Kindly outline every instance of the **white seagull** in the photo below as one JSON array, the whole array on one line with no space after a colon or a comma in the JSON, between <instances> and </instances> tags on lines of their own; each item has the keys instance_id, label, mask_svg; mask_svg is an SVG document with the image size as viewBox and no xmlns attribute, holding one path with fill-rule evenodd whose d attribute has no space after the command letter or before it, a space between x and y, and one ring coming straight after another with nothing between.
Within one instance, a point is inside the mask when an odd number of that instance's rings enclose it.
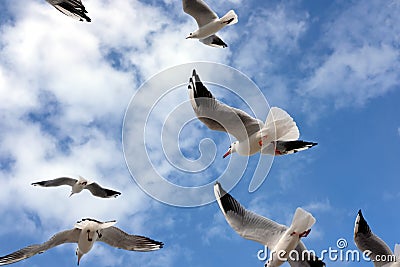
<instances>
[{"instance_id":1,"label":"white seagull","mask_svg":"<svg viewBox=\"0 0 400 267\"><path fill-rule=\"evenodd\" d=\"M73 229L60 232L56 234L47 241L41 244L37 244L28 246L5 256L0 257L0 265L5 265L14 263L44 252L56 246L66 243L77 243L78 245L76 252L78 259L78 266L82 257L82 256L90 251L96 241L103 242L111 246L121 249L144 252L157 250L163 247L163 243L146 237L128 234L118 228L113 226L117 221L102 222L89 218L80 220L75 224Z\"/></svg>"},{"instance_id":2,"label":"white seagull","mask_svg":"<svg viewBox=\"0 0 400 267\"><path fill-rule=\"evenodd\" d=\"M64 14L72 18L76 19L80 21L86 20L87 22L91 22L91 20L86 14L87 12L84 5L82 4L81 0L46 0L47 2L53 6L58 10Z\"/></svg>"},{"instance_id":3,"label":"white seagull","mask_svg":"<svg viewBox=\"0 0 400 267\"><path fill-rule=\"evenodd\" d=\"M224 48L228 45L222 41L215 33L217 32L226 26L235 24L238 22L238 18L233 10L227 11L229 12L220 19L215 12L202 0L182 0L183 8L184 12L192 16L196 21L198 25L198 29L194 32L189 34L185 39L191 38L195 38L207 45L214 47L220 47Z\"/></svg>"},{"instance_id":4,"label":"white seagull","mask_svg":"<svg viewBox=\"0 0 400 267\"><path fill-rule=\"evenodd\" d=\"M386 243L380 238L372 232L360 209L355 221L354 234L354 240L356 245L359 249L361 251L373 261L375 267L400 267L400 245L398 244L395 245L395 252L393 253Z\"/></svg>"},{"instance_id":5,"label":"white seagull","mask_svg":"<svg viewBox=\"0 0 400 267\"><path fill-rule=\"evenodd\" d=\"M95 196L103 198L107 198L116 197L122 193L110 189L104 188L94 182L90 182L83 177L79 176L79 180L67 177L62 177L51 180L36 182L31 184L35 186L50 187L54 187L58 186L67 185L71 186L72 188L70 196L74 194L79 193L84 189L88 190Z\"/></svg>"},{"instance_id":6,"label":"white seagull","mask_svg":"<svg viewBox=\"0 0 400 267\"><path fill-rule=\"evenodd\" d=\"M229 194L225 192L221 185L217 182L214 187L214 192L219 206L226 220L233 229L243 238L258 242L268 247L270 251L270 256L265 265L267 267L276 267L281 265L287 260L291 267L314 267L325 266L325 263L320 260L312 253L306 250L305 246L300 239L307 236L311 230L311 226L316 222L315 218L309 213L301 208L297 208L293 218L292 223L289 227L277 223L267 218L263 217L245 209L240 203Z\"/></svg>"},{"instance_id":7,"label":"white seagull","mask_svg":"<svg viewBox=\"0 0 400 267\"><path fill-rule=\"evenodd\" d=\"M233 142L226 153L224 154L224 158L232 153L236 152L241 155L251 155L261 151L262 154L281 155L290 154L313 147L316 143L299 140L299 131L296 124L287 112L277 107L272 107L267 117L265 125L262 121L252 117L244 111L226 105L216 100L209 90L204 86L194 69L192 76L189 80L188 90L192 106L199 120L203 122L209 129L227 132L235 137L237 141Z\"/></svg>"}]
</instances>

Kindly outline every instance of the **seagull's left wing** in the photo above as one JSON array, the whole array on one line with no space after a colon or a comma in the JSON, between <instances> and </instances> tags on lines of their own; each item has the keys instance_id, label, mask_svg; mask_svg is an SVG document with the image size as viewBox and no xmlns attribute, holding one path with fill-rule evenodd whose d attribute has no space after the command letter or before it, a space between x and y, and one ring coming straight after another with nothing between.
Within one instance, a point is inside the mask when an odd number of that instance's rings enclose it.
<instances>
[{"instance_id":1,"label":"seagull's left wing","mask_svg":"<svg viewBox=\"0 0 400 267\"><path fill-rule=\"evenodd\" d=\"M202 0L182 0L183 8L184 12L190 15L195 19L197 23L199 28L218 18L217 14Z\"/></svg>"},{"instance_id":2,"label":"seagull's left wing","mask_svg":"<svg viewBox=\"0 0 400 267\"><path fill-rule=\"evenodd\" d=\"M122 249L133 251L139 251L144 252L157 250L163 247L163 243L143 236L133 235L128 234L116 227L112 226L102 230L101 237L96 240L106 243L111 246Z\"/></svg>"},{"instance_id":3,"label":"seagull's left wing","mask_svg":"<svg viewBox=\"0 0 400 267\"><path fill-rule=\"evenodd\" d=\"M5 265L17 262L33 256L37 254L45 252L47 250L64 243L77 243L79 239L79 235L81 230L74 228L74 229L61 232L56 234L51 238L47 241L42 244L37 244L28 246L12 253L2 257L0 257L0 265Z\"/></svg>"},{"instance_id":4,"label":"seagull's left wing","mask_svg":"<svg viewBox=\"0 0 400 267\"><path fill-rule=\"evenodd\" d=\"M91 183L86 186L85 189L87 189L95 196L103 198L107 198L116 197L120 195L121 194L120 192L109 189L104 188L99 185L96 183Z\"/></svg>"},{"instance_id":5,"label":"seagull's left wing","mask_svg":"<svg viewBox=\"0 0 400 267\"><path fill-rule=\"evenodd\" d=\"M287 230L286 226L277 223L267 218L263 217L245 209L241 204L222 188L218 181L214 186L214 191L217 201L226 220L229 224L238 234L244 238L255 241L267 246L269 249L273 249L281 237L283 233Z\"/></svg>"}]
</instances>

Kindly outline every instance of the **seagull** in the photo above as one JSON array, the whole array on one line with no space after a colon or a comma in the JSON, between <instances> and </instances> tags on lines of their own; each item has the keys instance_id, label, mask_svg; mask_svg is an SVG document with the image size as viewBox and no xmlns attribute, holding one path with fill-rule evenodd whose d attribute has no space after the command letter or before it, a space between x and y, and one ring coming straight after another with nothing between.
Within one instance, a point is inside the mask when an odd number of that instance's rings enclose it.
<instances>
[{"instance_id":1,"label":"seagull","mask_svg":"<svg viewBox=\"0 0 400 267\"><path fill-rule=\"evenodd\" d=\"M318 144L317 143L298 140L299 136L299 131L296 124L291 116L285 111L276 107L272 107L267 117L265 125L262 121L252 117L244 111L229 106L222 103L215 99L211 92L204 86L195 70L193 70L192 77L190 77L188 87L190 100L193 108L199 120L203 122L209 129L227 132L235 137L237 141L233 142L223 157L224 158L235 152L241 155L251 155L261 151L262 154L281 155L290 154L313 147Z\"/></svg>"},{"instance_id":2,"label":"seagull","mask_svg":"<svg viewBox=\"0 0 400 267\"><path fill-rule=\"evenodd\" d=\"M224 190L218 182L214 185L214 192L219 206L226 220L233 229L243 238L258 242L268 247L270 251L270 257L264 266L269 267L276 267L281 265L287 260L291 267L321 267L326 265L312 253L308 251L303 243L300 239L307 236L311 232L311 227L316 221L314 217L309 213L301 208L297 208L293 218L292 223L289 227L277 223L267 218L263 217L245 209L240 203Z\"/></svg>"},{"instance_id":3,"label":"seagull","mask_svg":"<svg viewBox=\"0 0 400 267\"><path fill-rule=\"evenodd\" d=\"M28 246L5 256L0 257L0 265L5 265L14 263L44 252L52 248L65 243L77 243L78 245L76 252L78 260L77 264L79 265L82 256L90 251L96 241L103 242L111 246L121 249L144 252L157 250L163 247L163 243L143 236L133 235L128 234L118 228L113 226L116 222L115 220L112 221L102 222L89 218L85 218L75 224L73 229L60 232L51 237L49 240L41 244L37 244Z\"/></svg>"},{"instance_id":4,"label":"seagull","mask_svg":"<svg viewBox=\"0 0 400 267\"><path fill-rule=\"evenodd\" d=\"M82 0L46 0L47 2L53 6L58 10L64 14L80 21L86 20L87 22L91 22L91 20L86 14L87 12L84 6L81 1Z\"/></svg>"},{"instance_id":5,"label":"seagull","mask_svg":"<svg viewBox=\"0 0 400 267\"><path fill-rule=\"evenodd\" d=\"M79 180L67 177L62 177L51 180L43 181L32 183L32 185L37 186L48 187L52 187L64 185L68 185L72 187L70 197L76 193L80 193L83 189L87 189L95 196L103 198L108 198L120 196L120 192L109 189L104 188L94 182L90 182L83 177L79 176Z\"/></svg>"},{"instance_id":6,"label":"seagull","mask_svg":"<svg viewBox=\"0 0 400 267\"><path fill-rule=\"evenodd\" d=\"M199 39L199 41L207 45L214 47L219 47L223 48L227 47L227 44L215 34L217 32L226 26L235 24L238 22L238 18L233 10L227 11L229 12L220 19L215 12L202 0L182 0L183 8L184 12L192 16L196 21L198 25L198 29L194 32L190 33L185 39L194 38Z\"/></svg>"},{"instance_id":7,"label":"seagull","mask_svg":"<svg viewBox=\"0 0 400 267\"><path fill-rule=\"evenodd\" d=\"M355 221L354 232L354 240L356 245L359 249L361 251L373 261L375 267L400 267L400 245L398 244L395 245L395 253L393 253L386 243L380 238L372 232L360 209Z\"/></svg>"}]
</instances>

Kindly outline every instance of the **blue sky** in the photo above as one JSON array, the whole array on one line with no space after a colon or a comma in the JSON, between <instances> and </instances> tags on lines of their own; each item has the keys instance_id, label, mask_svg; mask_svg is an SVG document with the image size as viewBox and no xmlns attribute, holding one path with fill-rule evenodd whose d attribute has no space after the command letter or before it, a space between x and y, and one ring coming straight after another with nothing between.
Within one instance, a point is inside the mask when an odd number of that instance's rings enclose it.
<instances>
[{"instance_id":1,"label":"blue sky","mask_svg":"<svg viewBox=\"0 0 400 267\"><path fill-rule=\"evenodd\" d=\"M335 249L338 238L347 238L349 249L356 249L353 240L353 226L357 211L361 208L372 229L392 248L399 239L397 203L400 199L399 183L400 129L400 97L399 16L400 2L396 0L380 1L245 1L241 0L207 1L220 16L233 8L239 16L239 23L225 29L219 34L230 47L223 49L209 48L194 40L184 40L185 36L196 28L194 20L183 12L180 1L123 1L89 0L83 1L93 22L81 23L62 15L43 0L2 0L0 8L0 184L4 191L0 194L1 240L0 254L4 255L28 245L45 241L56 232L71 228L76 221L87 216L102 220L117 220L117 226L128 232L148 236L166 243L162 250L150 253L120 251L100 244L82 258L81 266L245 266L264 266L255 255L262 245L240 238L226 223L216 203L194 208L180 208L158 202L147 195L135 184L125 163L122 141L123 118L130 100L142 83L166 68L195 61L211 61L234 67L252 79L261 90L270 105L284 108L297 122L302 139L320 143L315 148L298 154L275 158L267 179L255 193L248 193L248 187L259 156L250 157L245 174L230 193L249 209L284 224L289 224L295 208L300 206L311 212L317 220L309 236L303 240L308 248L319 252L330 247ZM223 173L228 160L237 161L237 155L223 162L222 157L230 143L229 135L214 133L195 121L185 125L179 137L173 135L167 142L178 142L189 160L199 156L199 142L208 137L215 142L215 160L203 174L192 175L172 168L157 148L158 124L157 117L146 126L154 148L155 169L173 181L188 184L212 182ZM68 199L69 188L42 189L30 186L30 182L64 175L89 177L104 185L121 191L123 195L113 200L94 199L87 191ZM72 266L76 264L75 245L67 244L13 265L16 266ZM226 103L239 107L243 104L214 85L211 90ZM367 263L326 262L327 266L366 266ZM187 99L187 92L176 90L176 99ZM184 72L181 79L188 80L190 73Z\"/></svg>"}]
</instances>

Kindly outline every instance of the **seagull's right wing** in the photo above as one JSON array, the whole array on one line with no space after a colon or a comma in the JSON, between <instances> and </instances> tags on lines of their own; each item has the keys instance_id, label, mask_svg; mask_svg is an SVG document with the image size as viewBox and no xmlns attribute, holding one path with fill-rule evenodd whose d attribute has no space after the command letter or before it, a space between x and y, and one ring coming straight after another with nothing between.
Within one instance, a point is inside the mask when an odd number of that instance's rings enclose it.
<instances>
[{"instance_id":1,"label":"seagull's right wing","mask_svg":"<svg viewBox=\"0 0 400 267\"><path fill-rule=\"evenodd\" d=\"M128 234L116 227L113 226L103 229L100 236L97 240L106 243L111 246L122 249L133 251L139 251L144 252L157 250L163 247L163 243L143 236L133 235Z\"/></svg>"},{"instance_id":2,"label":"seagull's right wing","mask_svg":"<svg viewBox=\"0 0 400 267\"><path fill-rule=\"evenodd\" d=\"M54 179L51 180L43 181L32 183L32 185L37 186L37 185L45 187L53 187L57 186L66 185L73 186L78 180L72 178L66 177L62 177Z\"/></svg>"},{"instance_id":3,"label":"seagull's right wing","mask_svg":"<svg viewBox=\"0 0 400 267\"><path fill-rule=\"evenodd\" d=\"M182 0L183 8L184 12L190 15L195 19L197 23L199 28L218 18L217 14L202 0Z\"/></svg>"},{"instance_id":4,"label":"seagull's right wing","mask_svg":"<svg viewBox=\"0 0 400 267\"><path fill-rule=\"evenodd\" d=\"M250 136L258 131L263 127L263 123L259 120L252 117L244 111L226 105L216 100L209 90L204 86L194 69L192 76L189 80L189 84L188 86L191 104L198 118L209 128L213 130L228 132L232 135L239 141L245 140Z\"/></svg>"},{"instance_id":5,"label":"seagull's right wing","mask_svg":"<svg viewBox=\"0 0 400 267\"><path fill-rule=\"evenodd\" d=\"M390 255L393 255L393 253L386 243L372 232L369 226L363 216L360 209L356 218L354 230L354 240L357 247L363 252L370 251L369 258L374 262L374 266L378 267L382 266L386 264L391 261L378 261L383 257Z\"/></svg>"},{"instance_id":6,"label":"seagull's right wing","mask_svg":"<svg viewBox=\"0 0 400 267\"><path fill-rule=\"evenodd\" d=\"M77 243L79 239L79 235L81 230L74 228L74 229L61 232L56 234L47 241L42 244L37 244L28 246L17 251L2 257L0 257L0 265L5 265L14 263L44 252L47 250L64 243Z\"/></svg>"},{"instance_id":7,"label":"seagull's right wing","mask_svg":"<svg viewBox=\"0 0 400 267\"><path fill-rule=\"evenodd\" d=\"M273 249L275 245L279 240L282 234L286 231L287 227L277 223L267 218L258 215L245 209L240 203L229 194L225 192L218 182L214 186L214 192L219 206L227 221L230 225L238 234L244 238L255 241L267 246L269 249Z\"/></svg>"},{"instance_id":8,"label":"seagull's right wing","mask_svg":"<svg viewBox=\"0 0 400 267\"><path fill-rule=\"evenodd\" d=\"M72 18L77 19L81 21L85 20L90 23L91 19L86 15L87 12L84 5L82 4L81 0L45 0L52 5L58 10L64 14Z\"/></svg>"}]
</instances>

